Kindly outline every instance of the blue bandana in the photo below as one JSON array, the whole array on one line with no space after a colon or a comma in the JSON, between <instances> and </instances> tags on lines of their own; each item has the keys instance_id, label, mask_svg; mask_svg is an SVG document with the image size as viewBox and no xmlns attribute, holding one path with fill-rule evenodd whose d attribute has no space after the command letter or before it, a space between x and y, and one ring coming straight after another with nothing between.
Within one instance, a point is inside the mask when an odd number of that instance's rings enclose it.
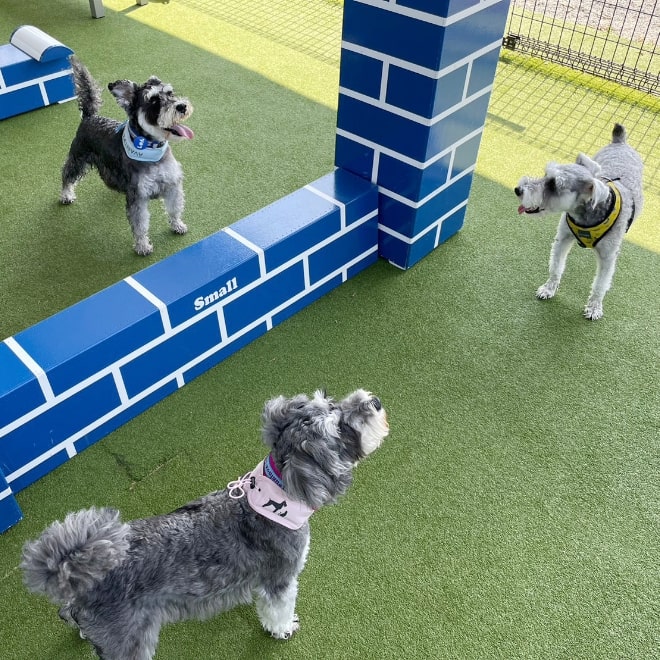
<instances>
[{"instance_id":1,"label":"blue bandana","mask_svg":"<svg viewBox=\"0 0 660 660\"><path fill-rule=\"evenodd\" d=\"M122 141L125 152L128 157L134 160L145 162L159 162L163 157L168 147L168 142L153 142L142 136L135 134L131 129L127 120L117 128L117 132L123 128L122 137Z\"/></svg>"}]
</instances>

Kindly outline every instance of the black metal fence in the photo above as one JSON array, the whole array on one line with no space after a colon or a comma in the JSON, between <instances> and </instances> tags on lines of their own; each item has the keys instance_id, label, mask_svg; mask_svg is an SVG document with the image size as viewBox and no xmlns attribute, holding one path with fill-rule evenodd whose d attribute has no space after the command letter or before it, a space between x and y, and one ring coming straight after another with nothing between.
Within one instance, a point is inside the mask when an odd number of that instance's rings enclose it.
<instances>
[{"instance_id":1,"label":"black metal fence","mask_svg":"<svg viewBox=\"0 0 660 660\"><path fill-rule=\"evenodd\" d=\"M575 158L575 136L580 135L580 149L592 154L606 141L614 121L624 123L630 135L630 141L642 154L646 167L646 186L658 191L660 184L660 51L660 0L512 0L504 45L515 50L515 55L503 48L489 109L490 131L517 134L517 138L535 148L540 147L556 159ZM270 42L296 51L331 66L339 66L343 0L177 0L194 10L258 35ZM534 58L541 58L545 65L539 69L527 67L524 63Z\"/></svg>"},{"instance_id":2,"label":"black metal fence","mask_svg":"<svg viewBox=\"0 0 660 660\"><path fill-rule=\"evenodd\" d=\"M492 131L515 131L520 139L534 148L542 147L556 159L575 158L575 136L580 136L580 150L592 154L606 142L614 122L623 123L628 131L630 143L640 152L645 163L644 188L657 194L660 182L660 0L512 0L489 113Z\"/></svg>"},{"instance_id":3,"label":"black metal fence","mask_svg":"<svg viewBox=\"0 0 660 660\"><path fill-rule=\"evenodd\" d=\"M519 0L513 0L503 47L531 55L616 82L652 95L660 97L660 11L657 0Z\"/></svg>"},{"instance_id":4,"label":"black metal fence","mask_svg":"<svg viewBox=\"0 0 660 660\"><path fill-rule=\"evenodd\" d=\"M328 64L339 66L343 9L343 0L181 0L181 4L187 5L195 10L264 37L270 41L279 44Z\"/></svg>"}]
</instances>

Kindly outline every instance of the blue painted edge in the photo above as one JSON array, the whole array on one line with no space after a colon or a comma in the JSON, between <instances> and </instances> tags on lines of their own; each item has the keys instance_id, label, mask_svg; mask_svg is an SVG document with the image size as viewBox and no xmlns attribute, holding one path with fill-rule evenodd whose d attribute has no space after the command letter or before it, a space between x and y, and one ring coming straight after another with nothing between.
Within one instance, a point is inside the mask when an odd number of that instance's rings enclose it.
<instances>
[{"instance_id":1,"label":"blue painted edge","mask_svg":"<svg viewBox=\"0 0 660 660\"><path fill-rule=\"evenodd\" d=\"M22 513L14 495L6 480L2 471L0 469L0 534L22 519Z\"/></svg>"}]
</instances>

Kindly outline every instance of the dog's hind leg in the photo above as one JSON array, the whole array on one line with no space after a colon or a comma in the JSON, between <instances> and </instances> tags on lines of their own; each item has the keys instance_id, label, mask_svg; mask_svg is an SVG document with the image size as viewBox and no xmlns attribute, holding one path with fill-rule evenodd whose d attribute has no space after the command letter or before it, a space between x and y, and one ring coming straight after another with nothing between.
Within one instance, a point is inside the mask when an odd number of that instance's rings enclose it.
<instances>
[{"instance_id":1,"label":"dog's hind leg","mask_svg":"<svg viewBox=\"0 0 660 660\"><path fill-rule=\"evenodd\" d=\"M75 156L74 144L62 169L62 189L60 195L60 203L67 205L72 203L76 200L75 187L78 182L90 169L90 164L86 159Z\"/></svg>"},{"instance_id":2,"label":"dog's hind leg","mask_svg":"<svg viewBox=\"0 0 660 660\"><path fill-rule=\"evenodd\" d=\"M554 296L558 288L565 268L568 255L575 240L567 225L563 214L551 249L549 264L549 278L542 286L537 289L536 296L540 299L548 299Z\"/></svg>"},{"instance_id":3,"label":"dog's hind leg","mask_svg":"<svg viewBox=\"0 0 660 660\"><path fill-rule=\"evenodd\" d=\"M124 622L123 628L120 624L109 627L97 627L88 637L98 656L102 660L152 660L155 654L161 625L155 621L147 621L144 617L137 615L135 621L129 622Z\"/></svg>"},{"instance_id":4,"label":"dog's hind leg","mask_svg":"<svg viewBox=\"0 0 660 660\"><path fill-rule=\"evenodd\" d=\"M188 230L187 226L181 219L184 207L184 194L182 185L168 187L163 196L163 200L166 211L169 217L169 224L172 231L178 234L185 234Z\"/></svg>"},{"instance_id":5,"label":"dog's hind leg","mask_svg":"<svg viewBox=\"0 0 660 660\"><path fill-rule=\"evenodd\" d=\"M152 253L153 247L148 236L150 220L150 216L148 208L148 199L140 196L129 190L127 193L126 212L134 239L134 250L139 255L145 256Z\"/></svg>"},{"instance_id":6,"label":"dog's hind leg","mask_svg":"<svg viewBox=\"0 0 660 660\"><path fill-rule=\"evenodd\" d=\"M618 253L618 249L613 253L605 249L600 250L598 246L595 249L597 256L597 270L588 301L584 309L584 316L590 320L599 320L603 315L602 301L605 295L611 286L612 281L615 270Z\"/></svg>"},{"instance_id":7,"label":"dog's hind leg","mask_svg":"<svg viewBox=\"0 0 660 660\"><path fill-rule=\"evenodd\" d=\"M273 593L264 588L256 594L256 608L258 616L263 628L276 639L288 640L299 628L299 619L295 612L298 585L297 579L293 579L287 586Z\"/></svg>"}]
</instances>

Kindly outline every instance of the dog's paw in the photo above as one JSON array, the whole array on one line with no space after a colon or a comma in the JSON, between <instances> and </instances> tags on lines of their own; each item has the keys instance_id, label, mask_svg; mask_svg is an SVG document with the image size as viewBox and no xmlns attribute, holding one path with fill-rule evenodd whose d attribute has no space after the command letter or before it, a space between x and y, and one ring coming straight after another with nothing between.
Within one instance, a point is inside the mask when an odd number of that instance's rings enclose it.
<instances>
[{"instance_id":1,"label":"dog's paw","mask_svg":"<svg viewBox=\"0 0 660 660\"><path fill-rule=\"evenodd\" d=\"M536 292L536 297L543 300L553 298L558 288L558 283L548 280L545 284L539 287Z\"/></svg>"},{"instance_id":2,"label":"dog's paw","mask_svg":"<svg viewBox=\"0 0 660 660\"><path fill-rule=\"evenodd\" d=\"M61 607L59 611L59 617L69 626L74 629L78 630L81 639L87 639L86 635L83 632L80 628L72 613L71 605L67 603L67 604Z\"/></svg>"},{"instance_id":3,"label":"dog's paw","mask_svg":"<svg viewBox=\"0 0 660 660\"><path fill-rule=\"evenodd\" d=\"M276 639L281 640L290 640L294 633L298 631L300 627L298 614L294 614L293 620L289 629L281 632L276 632L270 631L271 636Z\"/></svg>"},{"instance_id":4,"label":"dog's paw","mask_svg":"<svg viewBox=\"0 0 660 660\"><path fill-rule=\"evenodd\" d=\"M171 230L175 233L181 235L187 233L188 229L187 225L179 220L177 220L170 223Z\"/></svg>"},{"instance_id":5,"label":"dog's paw","mask_svg":"<svg viewBox=\"0 0 660 660\"><path fill-rule=\"evenodd\" d=\"M76 199L75 190L74 185L68 184L64 184L61 190L59 200L61 204L65 205L69 205L73 203Z\"/></svg>"},{"instance_id":6,"label":"dog's paw","mask_svg":"<svg viewBox=\"0 0 660 660\"><path fill-rule=\"evenodd\" d=\"M59 609L58 613L61 620L62 620L69 626L73 628L78 629L78 625L73 616L71 610L72 610L71 605L67 603Z\"/></svg>"},{"instance_id":7,"label":"dog's paw","mask_svg":"<svg viewBox=\"0 0 660 660\"><path fill-rule=\"evenodd\" d=\"M148 238L146 237L135 241L134 249L137 254L141 256L147 256L153 252L153 246Z\"/></svg>"},{"instance_id":8,"label":"dog's paw","mask_svg":"<svg viewBox=\"0 0 660 660\"><path fill-rule=\"evenodd\" d=\"M603 317L603 310L601 301L589 301L584 309L584 315L586 319L593 320L597 320Z\"/></svg>"}]
</instances>

